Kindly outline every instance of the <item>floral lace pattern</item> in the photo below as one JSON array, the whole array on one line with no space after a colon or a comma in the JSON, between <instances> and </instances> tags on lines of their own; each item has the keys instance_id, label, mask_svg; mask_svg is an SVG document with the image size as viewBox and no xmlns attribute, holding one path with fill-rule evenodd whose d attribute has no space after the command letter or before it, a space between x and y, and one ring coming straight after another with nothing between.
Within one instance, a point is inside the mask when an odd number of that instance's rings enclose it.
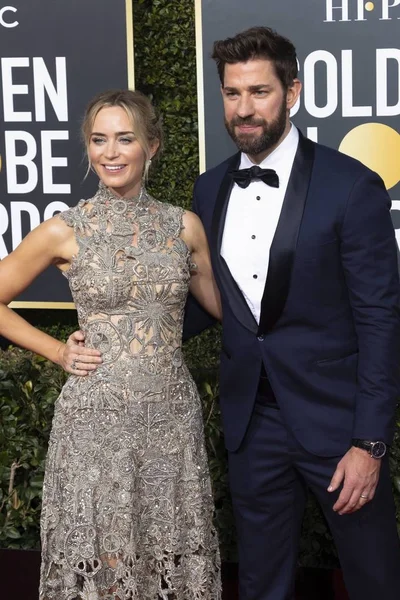
<instances>
[{"instance_id":1,"label":"floral lace pattern","mask_svg":"<svg viewBox=\"0 0 400 600\"><path fill-rule=\"evenodd\" d=\"M80 328L85 332L86 345L102 350L103 364L87 377L70 376L56 403L47 459L41 523L42 553L40 600L221 600L218 540L212 523L213 503L204 440L201 404L195 385L182 357L181 346L184 307L192 268L189 251L180 236L183 210L157 201L142 190L139 198L128 200L117 198L101 183L97 194L91 200L83 200L60 216L74 231L79 250L66 274L78 312Z\"/></svg>"}]
</instances>

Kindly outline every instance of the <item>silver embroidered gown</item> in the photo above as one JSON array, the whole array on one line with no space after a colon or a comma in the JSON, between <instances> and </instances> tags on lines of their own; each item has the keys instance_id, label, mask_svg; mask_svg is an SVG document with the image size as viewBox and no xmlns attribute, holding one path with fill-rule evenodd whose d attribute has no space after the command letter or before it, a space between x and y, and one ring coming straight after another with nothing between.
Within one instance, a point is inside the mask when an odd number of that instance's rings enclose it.
<instances>
[{"instance_id":1,"label":"silver embroidered gown","mask_svg":"<svg viewBox=\"0 0 400 600\"><path fill-rule=\"evenodd\" d=\"M184 307L190 278L190 253L180 237L183 209L156 201L143 191L139 199L126 200L116 197L102 183L95 197L63 213L61 217L74 230L79 249L67 275L78 313L80 327L86 334L86 345L102 350L103 364L87 377L70 376L56 403L45 476L41 525L42 549L40 600L217 600L221 599L218 542L212 522L213 505L204 439L201 403L195 385L182 357L181 340Z\"/></svg>"}]
</instances>

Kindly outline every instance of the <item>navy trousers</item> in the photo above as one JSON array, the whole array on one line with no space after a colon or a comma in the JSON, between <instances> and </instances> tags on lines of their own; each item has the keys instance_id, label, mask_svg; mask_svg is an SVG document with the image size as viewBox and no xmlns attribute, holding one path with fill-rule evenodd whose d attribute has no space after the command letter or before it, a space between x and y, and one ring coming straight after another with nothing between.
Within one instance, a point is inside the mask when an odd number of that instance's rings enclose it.
<instances>
[{"instance_id":1,"label":"navy trousers","mask_svg":"<svg viewBox=\"0 0 400 600\"><path fill-rule=\"evenodd\" d=\"M239 600L294 600L294 585L301 524L308 488L312 490L323 510L336 544L347 589L351 600L398 600L400 596L400 545L396 527L395 512L387 457L383 458L379 483L374 499L354 514L339 516L332 508L340 492L328 493L327 488L341 456L333 458L319 457L308 453L289 432L282 420L281 411L271 406L256 404L246 436L239 450L229 454L230 485L238 537L239 563Z\"/></svg>"}]
</instances>

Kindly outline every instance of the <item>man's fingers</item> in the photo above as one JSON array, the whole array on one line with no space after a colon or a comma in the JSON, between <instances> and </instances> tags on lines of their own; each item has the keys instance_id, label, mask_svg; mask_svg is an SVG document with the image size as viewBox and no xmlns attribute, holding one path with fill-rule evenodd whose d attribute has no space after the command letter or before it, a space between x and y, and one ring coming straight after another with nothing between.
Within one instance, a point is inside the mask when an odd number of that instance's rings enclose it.
<instances>
[{"instance_id":1,"label":"man's fingers","mask_svg":"<svg viewBox=\"0 0 400 600\"><path fill-rule=\"evenodd\" d=\"M92 356L80 355L74 354L69 360L70 368L74 373L78 370L92 370L96 369L98 365L102 363L101 357L96 356Z\"/></svg>"},{"instance_id":2,"label":"man's fingers","mask_svg":"<svg viewBox=\"0 0 400 600\"><path fill-rule=\"evenodd\" d=\"M352 489L343 488L336 502L333 507L333 510L340 513L350 500L352 493Z\"/></svg>"},{"instance_id":3,"label":"man's fingers","mask_svg":"<svg viewBox=\"0 0 400 600\"><path fill-rule=\"evenodd\" d=\"M87 370L79 369L75 369L73 372L74 375L80 376L84 376L88 375L89 371L89 369Z\"/></svg>"},{"instance_id":4,"label":"man's fingers","mask_svg":"<svg viewBox=\"0 0 400 600\"><path fill-rule=\"evenodd\" d=\"M336 502L333 507L333 510L340 513L349 502L357 486L355 481L348 477L345 477L343 487ZM357 495L359 496L361 492Z\"/></svg>"},{"instance_id":5,"label":"man's fingers","mask_svg":"<svg viewBox=\"0 0 400 600\"><path fill-rule=\"evenodd\" d=\"M330 492L332 492L338 489L342 482L344 477L344 470L339 463L329 485L328 490Z\"/></svg>"},{"instance_id":6,"label":"man's fingers","mask_svg":"<svg viewBox=\"0 0 400 600\"><path fill-rule=\"evenodd\" d=\"M349 498L347 502L341 507L336 510L340 515L349 514L361 507L360 502L361 493L363 493L358 489L354 489Z\"/></svg>"},{"instance_id":7,"label":"man's fingers","mask_svg":"<svg viewBox=\"0 0 400 600\"><path fill-rule=\"evenodd\" d=\"M76 344L71 344L67 346L65 351L67 356L73 356L77 358L84 357L84 356L91 357L101 357L101 353L99 350L92 348L87 348L86 346L74 345Z\"/></svg>"},{"instance_id":8,"label":"man's fingers","mask_svg":"<svg viewBox=\"0 0 400 600\"><path fill-rule=\"evenodd\" d=\"M74 362L71 367L74 373L79 370L92 371L93 371L97 368L97 364L93 363L86 363L79 359Z\"/></svg>"},{"instance_id":9,"label":"man's fingers","mask_svg":"<svg viewBox=\"0 0 400 600\"><path fill-rule=\"evenodd\" d=\"M78 344L80 343L78 342L83 342L85 338L84 333L80 330L76 330L78 331L74 331L70 336L69 335L68 342L72 342Z\"/></svg>"},{"instance_id":10,"label":"man's fingers","mask_svg":"<svg viewBox=\"0 0 400 600\"><path fill-rule=\"evenodd\" d=\"M369 490L363 489L361 493L355 492L348 503L340 513L341 514L350 514L360 509L368 503L373 499L375 493L375 489Z\"/></svg>"},{"instance_id":11,"label":"man's fingers","mask_svg":"<svg viewBox=\"0 0 400 600\"><path fill-rule=\"evenodd\" d=\"M101 352L95 349L88 348L84 347L78 347L80 348L76 349L77 359L78 360L85 362L90 362L93 358L95 362L102 362L101 356Z\"/></svg>"}]
</instances>

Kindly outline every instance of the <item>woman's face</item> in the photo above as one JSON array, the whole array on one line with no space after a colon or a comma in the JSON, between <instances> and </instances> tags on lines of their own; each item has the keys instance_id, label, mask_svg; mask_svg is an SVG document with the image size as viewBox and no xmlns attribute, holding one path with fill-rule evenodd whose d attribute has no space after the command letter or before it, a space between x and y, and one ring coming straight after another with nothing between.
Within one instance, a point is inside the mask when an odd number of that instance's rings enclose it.
<instances>
[{"instance_id":1,"label":"woman's face","mask_svg":"<svg viewBox=\"0 0 400 600\"><path fill-rule=\"evenodd\" d=\"M131 197L139 194L141 187L144 168L146 158L143 150L135 136L130 119L123 108L115 106L102 108L98 113L94 121L92 132L90 136L88 152L90 161L97 174L106 186L112 189L115 194L122 197Z\"/></svg>"}]
</instances>

